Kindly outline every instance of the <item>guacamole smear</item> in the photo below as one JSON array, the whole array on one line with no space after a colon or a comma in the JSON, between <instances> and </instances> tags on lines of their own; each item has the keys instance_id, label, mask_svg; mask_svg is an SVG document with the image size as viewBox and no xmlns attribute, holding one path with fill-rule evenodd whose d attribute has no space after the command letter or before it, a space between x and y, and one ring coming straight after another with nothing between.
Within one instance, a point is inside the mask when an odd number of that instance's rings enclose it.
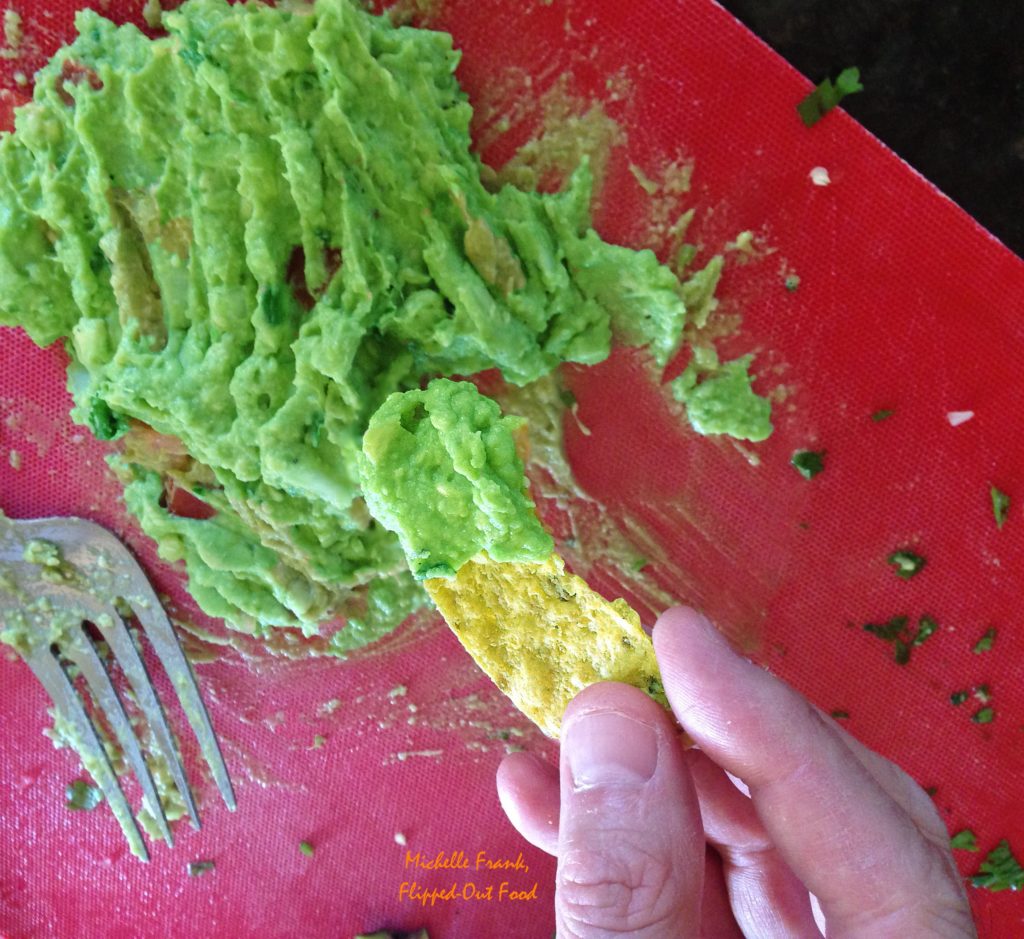
<instances>
[{"instance_id":1,"label":"guacamole smear","mask_svg":"<svg viewBox=\"0 0 1024 939\"><path fill-rule=\"evenodd\" d=\"M519 418L502 416L498 403L483 395L470 382L436 379L424 390L412 390L391 395L372 418L363 439L363 453L360 465L365 496L370 511L383 525L397 533L414 576L419 579L453 575L467 561L484 550L495 561L543 561L553 552L553 540L538 521L515 443L514 432L525 423Z\"/></svg>"},{"instance_id":2,"label":"guacamole smear","mask_svg":"<svg viewBox=\"0 0 1024 939\"><path fill-rule=\"evenodd\" d=\"M749 368L753 357L749 355L721 363L713 348L695 346L693 358L688 366L671 384L672 396L685 404L688 418L695 430L703 434L726 434L735 438L759 441L766 439L772 432L770 401L754 393Z\"/></svg>"},{"instance_id":3,"label":"guacamole smear","mask_svg":"<svg viewBox=\"0 0 1024 939\"><path fill-rule=\"evenodd\" d=\"M155 39L87 10L76 14L78 37L37 74L33 100L15 113L15 132L0 137L0 324L22 326L39 345L64 342L74 419L119 448L112 462L125 488L125 501L167 560L184 562L193 596L205 611L249 633L283 625L314 633L319 623L341 616L359 625L351 643L371 641L426 600L407 567L402 541L368 513L360 471L364 434L382 405L378 428L390 423L391 395L418 389L430 378L496 369L514 386L534 382L565 362L596 363L608 357L613 340L646 349L655 366L664 367L678 349L687 311L680 281L650 253L604 243L589 225L590 169L583 161L560 193L485 188L468 133L472 109L452 74L459 59L448 34L396 26L347 0L281 5L190 0L161 18L167 34ZM437 434L427 451L470 441L434 422L445 393L428 389L421 403L430 418L415 434ZM452 564L486 530L479 526L440 557L406 539L420 575L433 564ZM510 513L521 489L518 464L503 468L498 490ZM522 530L531 551L542 552L541 536ZM364 459L383 453L378 429ZM464 402L461 392L444 399L454 415ZM475 493L465 509L481 510Z\"/></svg>"}]
</instances>

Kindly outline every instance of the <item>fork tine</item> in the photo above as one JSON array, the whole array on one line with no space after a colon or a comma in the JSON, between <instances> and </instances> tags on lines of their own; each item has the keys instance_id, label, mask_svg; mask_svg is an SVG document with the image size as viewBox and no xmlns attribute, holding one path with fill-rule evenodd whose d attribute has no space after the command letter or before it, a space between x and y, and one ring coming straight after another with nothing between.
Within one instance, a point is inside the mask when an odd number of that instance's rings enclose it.
<instances>
[{"instance_id":1,"label":"fork tine","mask_svg":"<svg viewBox=\"0 0 1024 939\"><path fill-rule=\"evenodd\" d=\"M224 760L206 708L200 695L190 664L184 654L164 609L147 581L145 587L144 604L131 597L133 610L178 694L182 708L191 726L225 803L231 812L236 809L236 800Z\"/></svg>"},{"instance_id":2,"label":"fork tine","mask_svg":"<svg viewBox=\"0 0 1024 939\"><path fill-rule=\"evenodd\" d=\"M76 518L74 524L80 541L102 546L119 570L119 593L131 606L178 695L182 707L228 809L235 811L236 802L229 776L205 706L199 693L191 667L183 652L165 611L148 579L125 545L110 532L97 524ZM190 810L193 823L198 828L199 822L183 772L178 787ZM124 663L137 659L126 646L135 647L129 635L126 642L120 645L125 654ZM140 688L150 685L142 662L137 673ZM168 758L175 753L169 730L165 736ZM157 720L151 727L166 727L166 721ZM161 708L155 701L152 710L154 714ZM61 523L68 520L53 519L45 521Z\"/></svg>"},{"instance_id":3,"label":"fork tine","mask_svg":"<svg viewBox=\"0 0 1024 939\"><path fill-rule=\"evenodd\" d=\"M114 609L110 607L109 614L110 619L98 627L107 641L134 691L136 699L148 722L156 749L167 765L177 788L184 802L193 827L199 829L200 822L192 791L188 784L182 764L162 706L156 695L145 665L124 622Z\"/></svg>"},{"instance_id":4,"label":"fork tine","mask_svg":"<svg viewBox=\"0 0 1024 939\"><path fill-rule=\"evenodd\" d=\"M144 804L157 823L162 836L169 846L173 846L173 838L149 768L143 756L136 736L119 697L115 692L105 665L98 656L91 637L82 629L70 631L61 651L79 667L94 697L110 723L126 757L142 787Z\"/></svg>"},{"instance_id":5,"label":"fork tine","mask_svg":"<svg viewBox=\"0 0 1024 939\"><path fill-rule=\"evenodd\" d=\"M77 692L61 666L49 648L39 647L24 656L31 669L53 700L57 713L71 724L75 734L74 745L83 764L99 786L128 841L132 854L144 861L149 861L149 855L137 824L100 740Z\"/></svg>"}]
</instances>

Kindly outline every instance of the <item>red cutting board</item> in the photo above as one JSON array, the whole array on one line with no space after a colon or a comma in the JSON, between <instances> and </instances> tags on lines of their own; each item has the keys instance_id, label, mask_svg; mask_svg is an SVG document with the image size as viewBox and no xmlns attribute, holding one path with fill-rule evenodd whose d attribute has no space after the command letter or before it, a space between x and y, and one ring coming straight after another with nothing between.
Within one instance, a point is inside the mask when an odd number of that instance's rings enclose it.
<instances>
[{"instance_id":1,"label":"red cutting board","mask_svg":"<svg viewBox=\"0 0 1024 939\"><path fill-rule=\"evenodd\" d=\"M583 99L600 99L625 136L610 161L596 226L610 241L664 247L653 233L657 208L629 165L651 178L676 157L693 163L694 237L709 257L746 229L755 233L753 257L729 250L719 310L741 326L722 346L728 355L755 350L759 389L778 389L775 435L747 451L690 433L624 353L597 368L568 371L580 408L565 430L578 482L616 517L641 525L656 546L648 576L672 596L702 607L761 661L828 710L845 710L849 730L930 787L951 831L977 831L981 854L957 853L965 876L1002 837L1024 858L1024 817L1019 809L1024 767L1024 567L1024 381L1024 264L842 112L807 130L793 108L811 86L711 0L563 0L513 5L497 0L447 0L429 14L465 50L459 78L487 115L519 113L562 76ZM498 808L493 779L507 741L549 753L554 749L520 719L437 620L425 617L351 662L228 651L195 668L237 783L239 812L229 814L202 779L203 831L180 827L174 850L155 844L149 866L132 860L109 812L69 813L63 806L63 787L79 775L76 759L45 740L47 698L21 663L0 655L0 933L12 937L347 937L365 929L429 927L432 937L550 937L554 862L520 840ZM0 330L0 508L15 517L75 513L103 521L128 540L189 617L178 572L163 566L119 506L98 445L67 421L61 350L37 350L19 332ZM23 4L23 56L3 62L8 105L23 93L13 72L31 73L71 32L71 3ZM941 628L903 667L863 623L931 614ZM971 890L979 930L986 938L1024 935L1022 897ZM498 166L528 134L515 120L503 137L483 117L475 127L486 158ZM997 717L987 726L971 722L975 702L954 709L949 694L987 683ZM884 558L908 545L929 561L911 582L895 578ZM787 462L797 448L826 450L826 471L807 482ZM416 870L408 864L414 854L464 859L469 869ZM1005 528L996 530L989 501L990 484L1013 499ZM456 897L424 905L407 895L412 881L427 888L456 888ZM139 18L142 1L98 3L114 18ZM998 628L994 649L978 655L971 648L990 625ZM521 861L527 870L474 869L483 859ZM187 862L215 859L215 870L190 879ZM814 186L808 172L818 165L828 170L830 185ZM597 571L594 586L616 592L622 585ZM536 891L532 899L508 900L501 883L511 890ZM953 428L950 411L973 411L972 420ZM313 858L298 852L301 839L316 845ZM783 286L790 272L801 278L795 293Z\"/></svg>"}]
</instances>

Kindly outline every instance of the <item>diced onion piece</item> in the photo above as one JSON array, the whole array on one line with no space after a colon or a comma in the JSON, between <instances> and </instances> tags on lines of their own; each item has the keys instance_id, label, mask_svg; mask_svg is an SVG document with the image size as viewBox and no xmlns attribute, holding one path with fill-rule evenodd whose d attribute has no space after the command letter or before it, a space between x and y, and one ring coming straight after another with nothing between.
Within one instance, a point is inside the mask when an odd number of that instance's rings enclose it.
<instances>
[{"instance_id":1,"label":"diced onion piece","mask_svg":"<svg viewBox=\"0 0 1024 939\"><path fill-rule=\"evenodd\" d=\"M970 410L963 410L959 411L951 411L947 413L947 419L952 427L956 427L970 420L974 417L974 412Z\"/></svg>"}]
</instances>

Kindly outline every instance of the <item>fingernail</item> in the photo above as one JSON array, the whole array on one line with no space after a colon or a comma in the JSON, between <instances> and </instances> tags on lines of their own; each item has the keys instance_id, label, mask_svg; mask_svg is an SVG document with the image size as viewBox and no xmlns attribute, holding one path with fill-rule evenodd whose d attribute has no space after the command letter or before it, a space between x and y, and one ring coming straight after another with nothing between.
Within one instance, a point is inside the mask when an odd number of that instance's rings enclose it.
<instances>
[{"instance_id":1,"label":"fingernail","mask_svg":"<svg viewBox=\"0 0 1024 939\"><path fill-rule=\"evenodd\" d=\"M630 786L640 786L652 777L656 768L658 748L655 730L649 725L615 711L594 711L581 714L570 722L563 741L574 786L578 789L612 784Z\"/></svg>"}]
</instances>

